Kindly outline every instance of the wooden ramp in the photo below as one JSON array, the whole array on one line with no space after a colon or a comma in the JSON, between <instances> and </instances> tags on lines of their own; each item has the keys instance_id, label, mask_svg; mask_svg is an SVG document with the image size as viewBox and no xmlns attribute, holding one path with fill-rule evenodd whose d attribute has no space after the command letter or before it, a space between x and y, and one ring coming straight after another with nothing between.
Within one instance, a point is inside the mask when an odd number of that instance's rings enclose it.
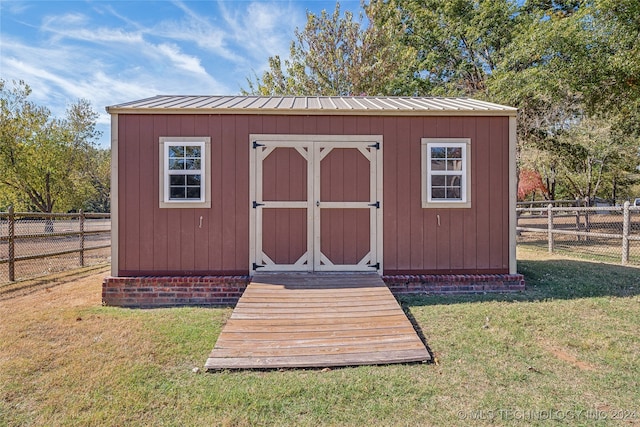
<instances>
[{"instance_id":1,"label":"wooden ramp","mask_svg":"<svg viewBox=\"0 0 640 427\"><path fill-rule=\"evenodd\" d=\"M377 273L259 273L254 276L223 329L205 365L207 370L346 366L430 361L430 355L397 302Z\"/></svg>"}]
</instances>

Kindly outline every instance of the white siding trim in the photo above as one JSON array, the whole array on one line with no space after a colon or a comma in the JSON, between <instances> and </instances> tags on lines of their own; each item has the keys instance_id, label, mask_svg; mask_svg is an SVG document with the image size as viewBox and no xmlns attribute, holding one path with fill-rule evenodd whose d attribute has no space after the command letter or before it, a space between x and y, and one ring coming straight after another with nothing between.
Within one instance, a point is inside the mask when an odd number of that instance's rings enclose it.
<instances>
[{"instance_id":1,"label":"white siding trim","mask_svg":"<svg viewBox=\"0 0 640 427\"><path fill-rule=\"evenodd\" d=\"M517 274L516 243L516 235L517 217L516 213L517 201L517 169L516 165L517 147L517 138L516 117L509 117L509 274Z\"/></svg>"}]
</instances>

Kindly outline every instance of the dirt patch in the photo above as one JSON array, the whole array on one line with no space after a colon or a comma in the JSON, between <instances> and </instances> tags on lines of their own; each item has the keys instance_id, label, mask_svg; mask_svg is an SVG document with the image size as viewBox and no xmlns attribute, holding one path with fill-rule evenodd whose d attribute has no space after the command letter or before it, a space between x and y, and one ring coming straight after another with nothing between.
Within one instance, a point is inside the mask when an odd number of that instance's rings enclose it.
<instances>
[{"instance_id":1,"label":"dirt patch","mask_svg":"<svg viewBox=\"0 0 640 427\"><path fill-rule=\"evenodd\" d=\"M597 368L593 365L587 362L581 360L569 353L563 349L545 342L540 342L541 347L552 355L556 358L572 365L582 370L587 371L595 371Z\"/></svg>"},{"instance_id":2,"label":"dirt patch","mask_svg":"<svg viewBox=\"0 0 640 427\"><path fill-rule=\"evenodd\" d=\"M90 268L63 273L34 281L15 283L11 291L4 289L0 301L0 383L0 420L10 413L8 425L24 425L105 424L105 422L83 422L77 420L91 404L95 395L100 396L104 389L111 390L119 386L118 377L112 373L128 371L142 361L152 360L156 351L139 317L112 315L102 311L101 289L103 278L109 274L108 264L98 268ZM85 399L79 408L76 399ZM65 413L66 421L58 417ZM128 422L114 422L120 426Z\"/></svg>"}]
</instances>

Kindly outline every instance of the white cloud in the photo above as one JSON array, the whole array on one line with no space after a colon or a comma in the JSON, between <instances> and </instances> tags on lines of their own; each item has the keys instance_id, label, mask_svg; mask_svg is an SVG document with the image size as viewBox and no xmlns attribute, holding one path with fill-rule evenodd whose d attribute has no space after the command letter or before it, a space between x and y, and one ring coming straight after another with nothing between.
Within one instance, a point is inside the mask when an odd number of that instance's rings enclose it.
<instances>
[{"instance_id":1,"label":"white cloud","mask_svg":"<svg viewBox=\"0 0 640 427\"><path fill-rule=\"evenodd\" d=\"M96 28L86 16L81 14L67 14L58 16L49 16L44 19L40 29L42 32L50 34L52 37L51 42L60 43L62 39L69 39L77 41L100 43L139 43L143 40L140 31L129 32L122 29L101 27Z\"/></svg>"},{"instance_id":2,"label":"white cloud","mask_svg":"<svg viewBox=\"0 0 640 427\"><path fill-rule=\"evenodd\" d=\"M276 2L261 2L239 3L247 7L232 10L228 7L229 2L217 1L226 26L230 30L229 37L244 50L246 56L250 58L252 64L261 63L259 68L265 68L269 56L279 55L284 58L288 57L290 41L293 37L294 28L305 24L305 15L299 8L293 7L291 3Z\"/></svg>"},{"instance_id":3,"label":"white cloud","mask_svg":"<svg viewBox=\"0 0 640 427\"><path fill-rule=\"evenodd\" d=\"M232 49L229 45L230 38L226 29L220 26L215 24L208 19L190 9L183 1L174 1L173 4L182 11L185 15L181 20L164 20L148 30L150 34L175 40L179 40L193 43L200 48L233 62L240 63L244 62L244 57L235 52L241 49ZM213 3L202 3L213 6Z\"/></svg>"},{"instance_id":4,"label":"white cloud","mask_svg":"<svg viewBox=\"0 0 640 427\"><path fill-rule=\"evenodd\" d=\"M22 14L27 11L32 7L25 2L21 1L6 1L4 2L0 2L0 13L1 15L3 9L4 10L13 15L18 15Z\"/></svg>"},{"instance_id":5,"label":"white cloud","mask_svg":"<svg viewBox=\"0 0 640 427\"><path fill-rule=\"evenodd\" d=\"M63 116L67 106L78 98L88 99L100 114L99 127L105 133L101 142L107 145L109 117L104 110L105 106L161 94L234 94L253 70L260 72L267 67L267 57L278 54L286 58L294 28L305 23L304 11L294 2L173 2L176 14L162 16L150 24L138 16L124 13L123 3L79 2L59 13L51 12L38 15L38 5L31 2L2 2L0 11L13 14L11 18L24 31L7 34L2 27L2 54L0 58L1 79L9 80L23 79L33 88L32 99L39 104L48 106L55 116ZM210 7L211 13L202 11Z\"/></svg>"},{"instance_id":6,"label":"white cloud","mask_svg":"<svg viewBox=\"0 0 640 427\"><path fill-rule=\"evenodd\" d=\"M173 44L161 44L156 47L158 52L165 56L178 68L191 73L207 75L206 70L201 66L200 59L181 53L179 48Z\"/></svg>"}]
</instances>

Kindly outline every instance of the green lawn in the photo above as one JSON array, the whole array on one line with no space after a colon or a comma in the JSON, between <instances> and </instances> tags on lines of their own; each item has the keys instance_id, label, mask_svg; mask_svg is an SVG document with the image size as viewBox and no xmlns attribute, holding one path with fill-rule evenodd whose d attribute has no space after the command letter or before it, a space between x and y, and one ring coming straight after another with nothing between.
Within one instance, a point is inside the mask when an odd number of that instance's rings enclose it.
<instances>
[{"instance_id":1,"label":"green lawn","mask_svg":"<svg viewBox=\"0 0 640 427\"><path fill-rule=\"evenodd\" d=\"M194 373L193 368L202 367L231 309L200 308L133 310L99 306L100 282L81 285L65 283L24 296L0 300L0 425L221 425L238 426L269 425L559 425L640 425L640 270L556 257L550 260L544 252L519 250L519 271L526 275L528 290L521 294L469 296L404 298L401 303L419 325L438 363L345 368L341 369ZM70 299L66 292L86 296Z\"/></svg>"}]
</instances>

